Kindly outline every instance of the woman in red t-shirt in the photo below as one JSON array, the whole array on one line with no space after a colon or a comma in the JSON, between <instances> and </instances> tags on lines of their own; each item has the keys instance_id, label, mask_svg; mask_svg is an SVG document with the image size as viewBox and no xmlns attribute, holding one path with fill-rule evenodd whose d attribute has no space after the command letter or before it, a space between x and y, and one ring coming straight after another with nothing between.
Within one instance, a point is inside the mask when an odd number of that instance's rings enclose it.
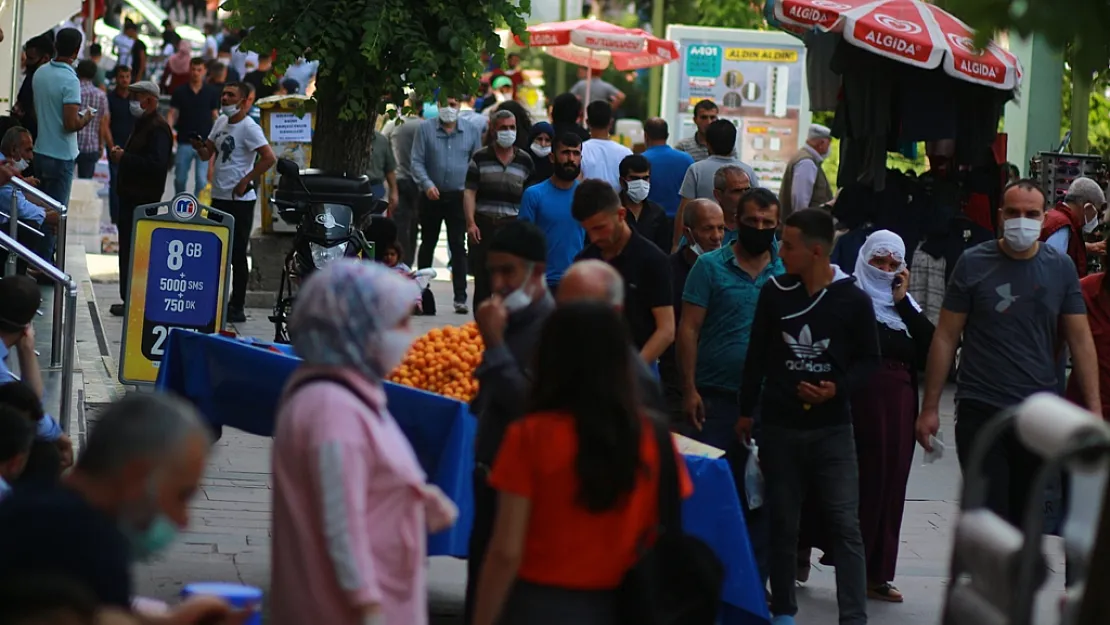
<instances>
[{"instance_id":1,"label":"woman in red t-shirt","mask_svg":"<svg viewBox=\"0 0 1110 625\"><path fill-rule=\"evenodd\" d=\"M636 559L641 541L657 523L657 486L659 458L652 424L636 394L630 341L622 321L611 308L599 303L576 303L558 309L546 323L539 346L529 414L508 427L488 481L499 493L497 517L478 587L474 625L608 625L615 622L614 590ZM693 491L683 462L678 461L680 486L684 498Z\"/></svg>"}]
</instances>

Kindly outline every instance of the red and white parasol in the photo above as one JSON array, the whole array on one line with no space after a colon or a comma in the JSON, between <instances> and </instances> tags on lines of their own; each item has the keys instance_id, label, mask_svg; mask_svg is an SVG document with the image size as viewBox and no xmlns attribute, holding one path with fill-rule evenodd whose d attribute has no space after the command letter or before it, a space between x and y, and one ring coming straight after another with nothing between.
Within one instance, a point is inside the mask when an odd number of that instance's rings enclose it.
<instances>
[{"instance_id":1,"label":"red and white parasol","mask_svg":"<svg viewBox=\"0 0 1110 625\"><path fill-rule=\"evenodd\" d=\"M961 80L1005 90L1016 88L1021 83L1022 69L1017 57L992 42L983 50L977 50L974 44L974 32L962 21L937 7L919 0L774 0L774 17L786 26L819 29L823 31L839 33L852 45L900 62L928 69L943 67L947 74Z\"/></svg>"},{"instance_id":2,"label":"red and white parasol","mask_svg":"<svg viewBox=\"0 0 1110 625\"><path fill-rule=\"evenodd\" d=\"M587 68L592 72L605 70L611 63L618 70L629 71L664 65L679 58L677 47L673 42L655 37L643 30L626 28L595 19L584 19L541 24L528 27L529 39L527 46L534 47L544 47L546 52L555 58ZM519 37L514 37L518 45L526 45Z\"/></svg>"}]
</instances>

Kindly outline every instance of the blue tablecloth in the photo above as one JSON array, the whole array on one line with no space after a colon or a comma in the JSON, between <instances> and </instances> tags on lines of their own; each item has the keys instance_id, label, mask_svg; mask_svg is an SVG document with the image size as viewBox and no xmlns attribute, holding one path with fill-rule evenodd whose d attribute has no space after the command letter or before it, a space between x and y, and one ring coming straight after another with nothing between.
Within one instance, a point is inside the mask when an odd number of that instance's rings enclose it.
<instances>
[{"instance_id":1,"label":"blue tablecloth","mask_svg":"<svg viewBox=\"0 0 1110 625\"><path fill-rule=\"evenodd\" d=\"M180 394L194 403L208 422L217 429L226 425L260 436L271 436L280 394L287 379L300 362L286 346L273 346L255 341L178 331L170 332L156 387ZM473 512L471 479L476 421L465 404L445 397L386 382L389 410L409 439L430 480L439 487L460 507L459 520L452 529L429 537L428 554L466 557ZM722 624L727 625L767 624L769 616L739 501L727 462L687 455L686 461L695 492L683 505L683 519L687 531L705 541L723 562L726 572L723 594Z\"/></svg>"}]
</instances>

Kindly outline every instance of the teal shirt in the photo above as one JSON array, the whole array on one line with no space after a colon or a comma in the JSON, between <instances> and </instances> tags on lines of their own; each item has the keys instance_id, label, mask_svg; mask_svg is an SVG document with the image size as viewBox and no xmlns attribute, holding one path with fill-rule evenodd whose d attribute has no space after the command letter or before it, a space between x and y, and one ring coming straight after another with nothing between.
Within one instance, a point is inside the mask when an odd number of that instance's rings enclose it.
<instances>
[{"instance_id":1,"label":"teal shirt","mask_svg":"<svg viewBox=\"0 0 1110 625\"><path fill-rule=\"evenodd\" d=\"M684 302L706 309L706 315L699 334L696 370L696 384L698 388L734 392L739 392L757 302L763 285L771 278L786 273L781 260L777 255L777 243L772 251L772 259L755 280L736 263L731 245L700 255L690 271L683 294Z\"/></svg>"},{"instance_id":2,"label":"teal shirt","mask_svg":"<svg viewBox=\"0 0 1110 625\"><path fill-rule=\"evenodd\" d=\"M38 132L35 142L34 153L65 161L75 160L78 154L77 133L65 130L62 110L64 105L81 105L80 84L72 65L51 61L37 69L33 77L34 103L38 127Z\"/></svg>"}]
</instances>

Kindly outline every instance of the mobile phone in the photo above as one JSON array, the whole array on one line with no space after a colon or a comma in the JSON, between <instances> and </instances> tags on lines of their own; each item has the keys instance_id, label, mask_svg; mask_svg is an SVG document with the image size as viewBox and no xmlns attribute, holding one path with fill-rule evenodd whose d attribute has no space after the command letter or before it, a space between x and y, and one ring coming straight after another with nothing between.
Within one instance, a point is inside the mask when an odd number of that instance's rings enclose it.
<instances>
[{"instance_id":1,"label":"mobile phone","mask_svg":"<svg viewBox=\"0 0 1110 625\"><path fill-rule=\"evenodd\" d=\"M189 141L193 141L204 142L204 137L200 133L196 132L191 132L188 136Z\"/></svg>"},{"instance_id":2,"label":"mobile phone","mask_svg":"<svg viewBox=\"0 0 1110 625\"><path fill-rule=\"evenodd\" d=\"M79 113L82 117L83 116L90 114L95 114L98 110L92 107L88 107Z\"/></svg>"},{"instance_id":3,"label":"mobile phone","mask_svg":"<svg viewBox=\"0 0 1110 625\"><path fill-rule=\"evenodd\" d=\"M903 283L903 278L901 277L896 277L893 282L893 288L897 289L901 287Z\"/></svg>"}]
</instances>

